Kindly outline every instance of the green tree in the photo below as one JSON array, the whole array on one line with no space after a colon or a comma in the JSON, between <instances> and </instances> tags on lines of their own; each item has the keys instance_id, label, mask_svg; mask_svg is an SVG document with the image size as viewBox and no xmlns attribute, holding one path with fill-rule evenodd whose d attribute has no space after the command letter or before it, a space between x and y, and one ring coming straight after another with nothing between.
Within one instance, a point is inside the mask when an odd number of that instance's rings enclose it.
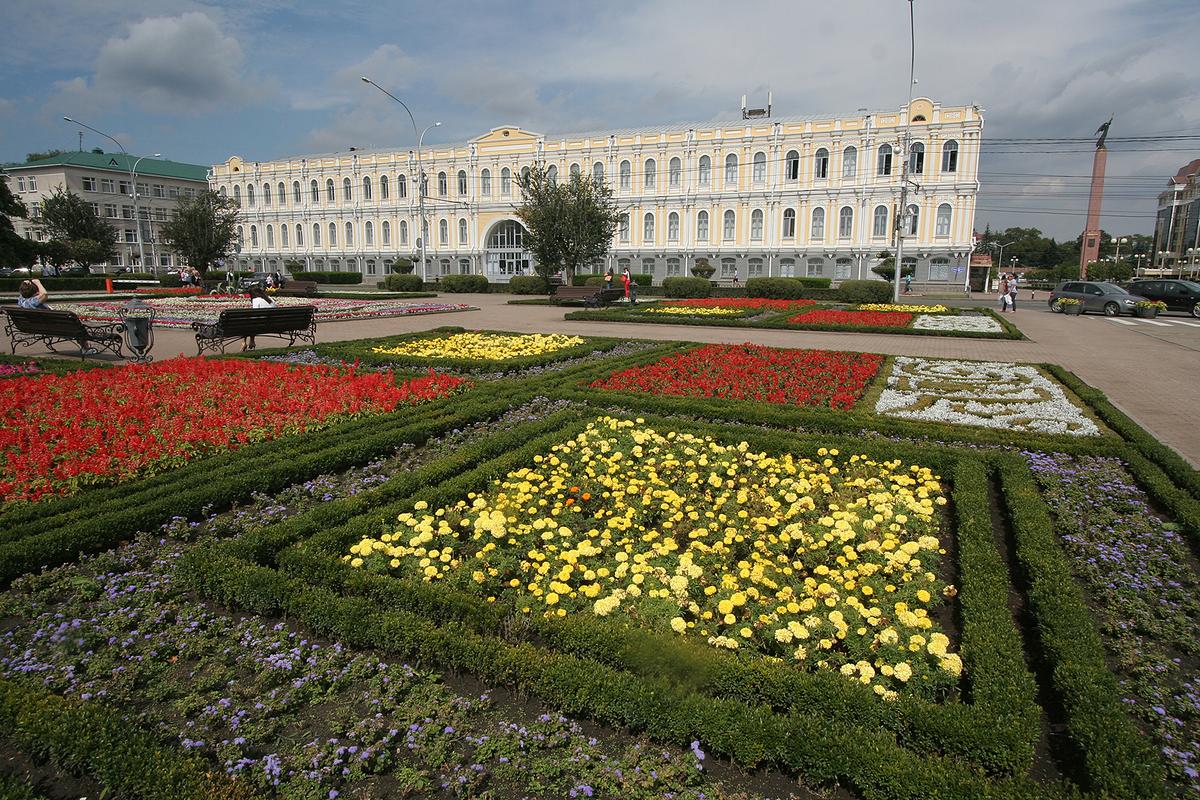
<instances>
[{"instance_id":1,"label":"green tree","mask_svg":"<svg viewBox=\"0 0 1200 800\"><path fill-rule=\"evenodd\" d=\"M42 152L36 152L28 153L26 157L26 162L32 162L55 157L60 155L64 155L66 151L54 149Z\"/></svg>"},{"instance_id":2,"label":"green tree","mask_svg":"<svg viewBox=\"0 0 1200 800\"><path fill-rule=\"evenodd\" d=\"M43 201L42 214L39 226L51 242L60 241L69 254L73 241L87 239L97 244L89 253L100 253L99 261L108 260L116 251L117 232L113 227L98 217L89 202L60 185Z\"/></svg>"},{"instance_id":3,"label":"green tree","mask_svg":"<svg viewBox=\"0 0 1200 800\"><path fill-rule=\"evenodd\" d=\"M195 197L181 196L174 216L160 228L163 241L182 256L187 263L204 274L219 260L228 257L234 250L237 243L236 231L240 210L236 201L210 190L198 193Z\"/></svg>"},{"instance_id":4,"label":"green tree","mask_svg":"<svg viewBox=\"0 0 1200 800\"><path fill-rule=\"evenodd\" d=\"M70 263L72 259L71 245L64 239L52 239L37 245L38 253L44 263L48 264L58 270Z\"/></svg>"},{"instance_id":5,"label":"green tree","mask_svg":"<svg viewBox=\"0 0 1200 800\"><path fill-rule=\"evenodd\" d=\"M14 218L26 218L28 212L24 203L11 192L7 180L0 178L0 266L12 267L33 265L36 255L34 243L18 234L13 223Z\"/></svg>"},{"instance_id":6,"label":"green tree","mask_svg":"<svg viewBox=\"0 0 1200 800\"><path fill-rule=\"evenodd\" d=\"M93 264L98 264L107 260L111 257L112 247L90 238L79 238L71 241L68 248L71 259L88 271Z\"/></svg>"},{"instance_id":7,"label":"green tree","mask_svg":"<svg viewBox=\"0 0 1200 800\"><path fill-rule=\"evenodd\" d=\"M537 273L547 280L560 268L568 284L573 275L584 266L602 260L607 253L617 226L619 215L609 187L601 180L579 174L570 175L568 182L561 183L551 178L544 166L538 164L519 180L523 201L516 214L526 228L525 246L534 256Z\"/></svg>"},{"instance_id":8,"label":"green tree","mask_svg":"<svg viewBox=\"0 0 1200 800\"><path fill-rule=\"evenodd\" d=\"M415 264L411 259L404 257L399 257L394 260L391 265L391 271L395 274L412 274L415 269Z\"/></svg>"},{"instance_id":9,"label":"green tree","mask_svg":"<svg viewBox=\"0 0 1200 800\"><path fill-rule=\"evenodd\" d=\"M712 266L706 257L696 257L691 271L693 276L705 279L710 279L717 269Z\"/></svg>"}]
</instances>

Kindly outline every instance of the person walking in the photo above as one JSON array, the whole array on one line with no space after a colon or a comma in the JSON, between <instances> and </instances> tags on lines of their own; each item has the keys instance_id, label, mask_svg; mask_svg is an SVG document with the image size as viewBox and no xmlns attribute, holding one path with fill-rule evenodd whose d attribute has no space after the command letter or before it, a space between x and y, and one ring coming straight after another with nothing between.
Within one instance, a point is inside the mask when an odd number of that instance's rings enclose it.
<instances>
[{"instance_id":1,"label":"person walking","mask_svg":"<svg viewBox=\"0 0 1200 800\"><path fill-rule=\"evenodd\" d=\"M632 282L631 274L628 267L625 267L622 272L621 279L623 283L624 292L624 296L627 302L630 300L630 286Z\"/></svg>"},{"instance_id":2,"label":"person walking","mask_svg":"<svg viewBox=\"0 0 1200 800\"><path fill-rule=\"evenodd\" d=\"M1018 290L1018 280L1015 273L1010 273L1008 277L1009 304L1011 312L1015 313Z\"/></svg>"},{"instance_id":3,"label":"person walking","mask_svg":"<svg viewBox=\"0 0 1200 800\"><path fill-rule=\"evenodd\" d=\"M1002 274L1000 279L999 290L1000 297L999 297L1001 313L1007 310L1010 299L1007 275Z\"/></svg>"},{"instance_id":4,"label":"person walking","mask_svg":"<svg viewBox=\"0 0 1200 800\"><path fill-rule=\"evenodd\" d=\"M271 309L276 307L276 302L267 295L261 286L255 285L250 288L248 293L251 299L251 308L256 309ZM255 339L253 335L244 340L243 347L243 351L255 349Z\"/></svg>"},{"instance_id":5,"label":"person walking","mask_svg":"<svg viewBox=\"0 0 1200 800\"><path fill-rule=\"evenodd\" d=\"M904 295L911 295L912 274L908 274L904 276Z\"/></svg>"},{"instance_id":6,"label":"person walking","mask_svg":"<svg viewBox=\"0 0 1200 800\"><path fill-rule=\"evenodd\" d=\"M612 286L614 278L613 270L610 266L606 272L604 276L604 288L609 289L613 288Z\"/></svg>"},{"instance_id":7,"label":"person walking","mask_svg":"<svg viewBox=\"0 0 1200 800\"><path fill-rule=\"evenodd\" d=\"M29 309L52 310L46 301L49 294L38 277L22 282L19 287L17 303L19 307Z\"/></svg>"}]
</instances>

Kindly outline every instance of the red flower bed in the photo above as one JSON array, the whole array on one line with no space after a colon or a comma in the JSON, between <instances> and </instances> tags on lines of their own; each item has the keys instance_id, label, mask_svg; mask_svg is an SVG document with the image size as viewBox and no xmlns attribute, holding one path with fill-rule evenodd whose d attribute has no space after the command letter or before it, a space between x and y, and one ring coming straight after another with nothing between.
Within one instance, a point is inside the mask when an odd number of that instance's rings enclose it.
<instances>
[{"instance_id":1,"label":"red flower bed","mask_svg":"<svg viewBox=\"0 0 1200 800\"><path fill-rule=\"evenodd\" d=\"M796 299L792 300L757 298L705 298L701 299L690 299L666 302L662 305L672 306L695 307L714 307L759 310L786 311L805 306L814 305L816 301L808 299Z\"/></svg>"},{"instance_id":2,"label":"red flower bed","mask_svg":"<svg viewBox=\"0 0 1200 800\"><path fill-rule=\"evenodd\" d=\"M61 376L21 377L0 382L0 496L4 501L29 500L70 493L88 484L112 483L178 466L205 454L314 429L351 416L380 413L444 396L463 383L459 378L433 373L398 385L390 373L356 373L355 368L297 368L271 362L180 358L149 365L77 371Z\"/></svg>"},{"instance_id":3,"label":"red flower bed","mask_svg":"<svg viewBox=\"0 0 1200 800\"><path fill-rule=\"evenodd\" d=\"M912 314L901 312L882 312L827 310L812 310L790 318L788 322L792 324L822 326L877 327L889 327L902 328L907 326L913 318Z\"/></svg>"},{"instance_id":4,"label":"red flower bed","mask_svg":"<svg viewBox=\"0 0 1200 800\"><path fill-rule=\"evenodd\" d=\"M200 295L203 291L201 287L138 287L134 289L135 293L165 296L179 296Z\"/></svg>"},{"instance_id":5,"label":"red flower bed","mask_svg":"<svg viewBox=\"0 0 1200 800\"><path fill-rule=\"evenodd\" d=\"M787 350L744 344L740 345L710 345L678 355L666 357L655 363L622 371L591 383L591 388L699 397L716 397L764 401L770 403L847 409L852 407L884 361L880 355L813 350Z\"/></svg>"}]
</instances>

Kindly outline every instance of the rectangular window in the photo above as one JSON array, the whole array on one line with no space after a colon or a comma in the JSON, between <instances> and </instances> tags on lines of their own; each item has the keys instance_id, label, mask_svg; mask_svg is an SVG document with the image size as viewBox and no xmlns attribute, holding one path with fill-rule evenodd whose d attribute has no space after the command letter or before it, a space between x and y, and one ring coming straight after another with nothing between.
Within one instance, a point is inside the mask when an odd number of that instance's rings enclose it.
<instances>
[{"instance_id":1,"label":"rectangular window","mask_svg":"<svg viewBox=\"0 0 1200 800\"><path fill-rule=\"evenodd\" d=\"M33 202L30 207L31 211L31 217L36 220L41 218L41 202Z\"/></svg>"},{"instance_id":2,"label":"rectangular window","mask_svg":"<svg viewBox=\"0 0 1200 800\"><path fill-rule=\"evenodd\" d=\"M850 278L851 276L852 263L850 259L838 259L835 266L835 277L839 280L845 280Z\"/></svg>"},{"instance_id":3,"label":"rectangular window","mask_svg":"<svg viewBox=\"0 0 1200 800\"><path fill-rule=\"evenodd\" d=\"M118 212L116 204L105 204L104 209L105 218L114 219L118 217Z\"/></svg>"},{"instance_id":4,"label":"rectangular window","mask_svg":"<svg viewBox=\"0 0 1200 800\"><path fill-rule=\"evenodd\" d=\"M165 186L160 184L153 185L152 195L158 198L162 198L166 196L165 191Z\"/></svg>"},{"instance_id":5,"label":"rectangular window","mask_svg":"<svg viewBox=\"0 0 1200 800\"><path fill-rule=\"evenodd\" d=\"M748 277L756 277L764 275L763 260L759 258L751 258L748 263Z\"/></svg>"},{"instance_id":6,"label":"rectangular window","mask_svg":"<svg viewBox=\"0 0 1200 800\"><path fill-rule=\"evenodd\" d=\"M133 206L125 205L121 205L121 218L123 219L132 220L134 217L134 211Z\"/></svg>"},{"instance_id":7,"label":"rectangular window","mask_svg":"<svg viewBox=\"0 0 1200 800\"><path fill-rule=\"evenodd\" d=\"M159 257L159 262L160 266L165 267L171 266L171 256L166 254L161 254Z\"/></svg>"},{"instance_id":8,"label":"rectangular window","mask_svg":"<svg viewBox=\"0 0 1200 800\"><path fill-rule=\"evenodd\" d=\"M97 188L97 180L95 177L85 176L82 179L82 187L84 191L96 192Z\"/></svg>"},{"instance_id":9,"label":"rectangular window","mask_svg":"<svg viewBox=\"0 0 1200 800\"><path fill-rule=\"evenodd\" d=\"M107 193L115 193L115 183L113 179L101 179L100 182L101 191Z\"/></svg>"},{"instance_id":10,"label":"rectangular window","mask_svg":"<svg viewBox=\"0 0 1200 800\"><path fill-rule=\"evenodd\" d=\"M135 230L131 229L124 229L124 241L127 243L137 243L137 235Z\"/></svg>"},{"instance_id":11,"label":"rectangular window","mask_svg":"<svg viewBox=\"0 0 1200 800\"><path fill-rule=\"evenodd\" d=\"M128 181L120 181L118 185L119 189L119 193L123 195L130 195L132 192L132 184Z\"/></svg>"},{"instance_id":12,"label":"rectangular window","mask_svg":"<svg viewBox=\"0 0 1200 800\"><path fill-rule=\"evenodd\" d=\"M172 199L178 198L179 194L179 188L175 186L169 186L168 189L168 197Z\"/></svg>"},{"instance_id":13,"label":"rectangular window","mask_svg":"<svg viewBox=\"0 0 1200 800\"><path fill-rule=\"evenodd\" d=\"M22 192L26 191L26 181L24 177L18 177L18 191Z\"/></svg>"},{"instance_id":14,"label":"rectangular window","mask_svg":"<svg viewBox=\"0 0 1200 800\"><path fill-rule=\"evenodd\" d=\"M721 259L721 270L720 274L722 278L731 278L735 276L737 271L735 259L729 258Z\"/></svg>"},{"instance_id":15,"label":"rectangular window","mask_svg":"<svg viewBox=\"0 0 1200 800\"><path fill-rule=\"evenodd\" d=\"M154 220L161 222L166 222L167 216L166 209L162 208L154 208L153 211Z\"/></svg>"},{"instance_id":16,"label":"rectangular window","mask_svg":"<svg viewBox=\"0 0 1200 800\"><path fill-rule=\"evenodd\" d=\"M28 179L28 188L30 192L37 191L37 178L31 175Z\"/></svg>"},{"instance_id":17,"label":"rectangular window","mask_svg":"<svg viewBox=\"0 0 1200 800\"><path fill-rule=\"evenodd\" d=\"M666 276L678 276L682 275L680 258L668 258L666 261Z\"/></svg>"},{"instance_id":18,"label":"rectangular window","mask_svg":"<svg viewBox=\"0 0 1200 800\"><path fill-rule=\"evenodd\" d=\"M144 183L137 183L137 192L139 196L148 196L148 185Z\"/></svg>"},{"instance_id":19,"label":"rectangular window","mask_svg":"<svg viewBox=\"0 0 1200 800\"><path fill-rule=\"evenodd\" d=\"M196 196L196 189L191 187L187 187L184 191L187 197L191 198Z\"/></svg>"},{"instance_id":20,"label":"rectangular window","mask_svg":"<svg viewBox=\"0 0 1200 800\"><path fill-rule=\"evenodd\" d=\"M949 278L949 263L943 260L936 260L930 263L929 272L929 281L947 281Z\"/></svg>"},{"instance_id":21,"label":"rectangular window","mask_svg":"<svg viewBox=\"0 0 1200 800\"><path fill-rule=\"evenodd\" d=\"M95 216L100 217L101 213L100 204L96 203L89 203L90 206Z\"/></svg>"}]
</instances>

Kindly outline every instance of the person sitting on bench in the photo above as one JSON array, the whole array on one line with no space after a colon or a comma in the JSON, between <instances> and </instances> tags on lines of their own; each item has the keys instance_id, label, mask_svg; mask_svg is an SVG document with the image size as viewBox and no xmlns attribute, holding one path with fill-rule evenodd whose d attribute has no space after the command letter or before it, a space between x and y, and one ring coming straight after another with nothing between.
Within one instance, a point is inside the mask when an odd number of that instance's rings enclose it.
<instances>
[{"instance_id":1,"label":"person sitting on bench","mask_svg":"<svg viewBox=\"0 0 1200 800\"><path fill-rule=\"evenodd\" d=\"M276 302L267 295L261 286L256 285L249 289L249 294L251 298L251 307L255 309L270 309L276 307ZM243 343L243 351L255 349L255 340L252 335Z\"/></svg>"},{"instance_id":2,"label":"person sitting on bench","mask_svg":"<svg viewBox=\"0 0 1200 800\"><path fill-rule=\"evenodd\" d=\"M24 308L50 310L51 308L46 302L48 295L47 291L38 278L21 282L19 289L18 306Z\"/></svg>"}]
</instances>

